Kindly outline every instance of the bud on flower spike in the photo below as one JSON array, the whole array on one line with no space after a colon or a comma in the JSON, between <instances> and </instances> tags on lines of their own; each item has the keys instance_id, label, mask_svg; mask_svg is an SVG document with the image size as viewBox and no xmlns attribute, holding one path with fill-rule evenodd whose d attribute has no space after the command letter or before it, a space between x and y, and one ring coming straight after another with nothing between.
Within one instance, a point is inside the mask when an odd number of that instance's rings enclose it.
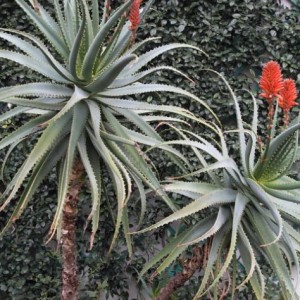
<instances>
[{"instance_id":1,"label":"bud on flower spike","mask_svg":"<svg viewBox=\"0 0 300 300\"><path fill-rule=\"evenodd\" d=\"M139 13L141 2L142 4L142 0L134 0L134 2L132 4L129 15L129 19L131 23L131 26L128 28L134 32L136 32L137 29L140 23L140 11Z\"/></svg>"},{"instance_id":2,"label":"bud on flower spike","mask_svg":"<svg viewBox=\"0 0 300 300\"><path fill-rule=\"evenodd\" d=\"M298 94L297 91L295 81L291 79L287 79L283 81L283 88L280 93L279 104L279 105L282 109L284 114L284 124L286 128L288 126L290 117L289 116L289 111L290 111L292 107L299 105L295 100L296 100Z\"/></svg>"},{"instance_id":3,"label":"bud on flower spike","mask_svg":"<svg viewBox=\"0 0 300 300\"><path fill-rule=\"evenodd\" d=\"M283 81L283 88L280 93L281 98L279 100L279 106L285 111L289 111L293 106L297 106L298 104L299 103L295 102L298 93L297 92L295 81L291 79L287 79Z\"/></svg>"}]
</instances>

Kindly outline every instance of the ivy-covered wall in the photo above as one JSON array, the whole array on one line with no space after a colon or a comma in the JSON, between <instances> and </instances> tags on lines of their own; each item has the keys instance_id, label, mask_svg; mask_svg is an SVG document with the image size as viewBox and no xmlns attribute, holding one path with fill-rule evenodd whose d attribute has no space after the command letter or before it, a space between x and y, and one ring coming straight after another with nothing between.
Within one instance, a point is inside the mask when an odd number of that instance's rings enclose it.
<instances>
[{"instance_id":1,"label":"ivy-covered wall","mask_svg":"<svg viewBox=\"0 0 300 300\"><path fill-rule=\"evenodd\" d=\"M278 6L274 0L204 0L200 1L170 0L156 0L146 22L140 28L138 38L153 36L162 37L152 45L175 42L192 44L201 48L209 56L191 51L173 51L157 60L155 64L166 64L175 66L187 74L194 82L174 75L166 81L186 88L199 96L208 103L228 126L234 125L232 117L234 113L228 93L222 84L205 70L211 68L224 74L235 90L246 88L257 94L257 82L263 63L271 59L277 60L284 69L284 76L296 79L300 87L300 34L300 26L297 11L284 9ZM41 188L11 232L0 240L0 299L58 299L60 280L60 259L55 242L45 245L44 243L55 207L55 175L53 174ZM108 291L119 299L130 299L127 290L129 276L136 277L137 271L145 261L145 250L151 255L153 239L158 242L165 233L162 231L154 234L155 238L147 236L135 237L137 253L131 261L127 261L127 254L122 246L122 242L110 258L105 255L114 225L104 221L112 208L107 201L103 203L100 230L93 251L88 251L87 237L83 235L85 207L81 207L82 217L78 220L79 260L82 279L81 299L98 299L100 292ZM1 27L10 27L31 32L35 30L28 19L12 0L2 0L0 6ZM0 87L32 80L38 76L11 62L0 60ZM148 97L148 101L170 103L188 108L193 112L207 118L211 117L201 107L182 98L175 98L169 95L159 99ZM30 145L26 143L19 146L12 156L9 169L6 173L7 181L16 171ZM157 199L153 199L150 204L146 222L151 223L168 213ZM248 121L251 114L251 101L240 91L244 119ZM158 168L164 176L173 171L164 163L162 158L158 156L156 162ZM15 122L24 122L18 119L6 124L0 124L0 138L14 127ZM176 299L190 299L193 291L193 282L189 289L180 289ZM262 131L265 118L263 111L265 104L259 100L262 110L260 123ZM246 288L238 298L245 299L251 292ZM0 228L4 226L6 214L0 213ZM82 201L90 196L87 190L82 196ZM277 289L270 284L269 293L277 298L271 288ZM0 47L10 47L0 40ZM4 158L4 152L0 152L0 163ZM132 201L131 212L135 210L135 202ZM4 189L3 182L0 182L0 192ZM39 1L48 5L50 1ZM0 104L0 110L7 108Z\"/></svg>"}]
</instances>

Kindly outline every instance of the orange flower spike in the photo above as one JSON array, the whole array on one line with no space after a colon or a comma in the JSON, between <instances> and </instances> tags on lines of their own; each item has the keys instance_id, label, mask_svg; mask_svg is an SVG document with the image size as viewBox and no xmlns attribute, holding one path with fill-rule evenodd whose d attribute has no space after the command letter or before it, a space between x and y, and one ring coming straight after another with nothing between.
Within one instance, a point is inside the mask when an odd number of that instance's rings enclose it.
<instances>
[{"instance_id":1,"label":"orange flower spike","mask_svg":"<svg viewBox=\"0 0 300 300\"><path fill-rule=\"evenodd\" d=\"M283 82L280 65L276 62L274 61L270 61L264 65L261 78L259 84L260 88L264 91L259 95L269 101L269 103L272 103L275 97L279 97L280 98L279 92L283 89Z\"/></svg>"},{"instance_id":2,"label":"orange flower spike","mask_svg":"<svg viewBox=\"0 0 300 300\"><path fill-rule=\"evenodd\" d=\"M288 111L293 107L299 105L295 100L297 99L298 93L296 88L296 84L294 80L290 79L287 79L283 81L283 88L280 92L279 106L284 110L282 111Z\"/></svg>"},{"instance_id":3,"label":"orange flower spike","mask_svg":"<svg viewBox=\"0 0 300 300\"><path fill-rule=\"evenodd\" d=\"M129 28L129 30L136 31L140 23L140 6L142 2L142 0L134 0L134 1L132 4L129 15L129 19L131 23L131 25Z\"/></svg>"},{"instance_id":4,"label":"orange flower spike","mask_svg":"<svg viewBox=\"0 0 300 300\"><path fill-rule=\"evenodd\" d=\"M295 103L296 97L297 99L298 93L296 87L295 81L291 79L285 79L283 83L284 86L280 93L279 104L283 111L284 116L283 118L284 126L287 127L289 123L290 119L290 117L289 113L292 107L295 106L299 105L296 101Z\"/></svg>"}]
</instances>

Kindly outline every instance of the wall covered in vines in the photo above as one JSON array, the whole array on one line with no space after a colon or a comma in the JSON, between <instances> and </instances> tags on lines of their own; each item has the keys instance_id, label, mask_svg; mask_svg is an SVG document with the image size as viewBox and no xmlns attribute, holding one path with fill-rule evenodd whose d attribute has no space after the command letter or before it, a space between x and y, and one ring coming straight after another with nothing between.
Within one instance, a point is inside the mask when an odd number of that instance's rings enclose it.
<instances>
[{"instance_id":1,"label":"wall covered in vines","mask_svg":"<svg viewBox=\"0 0 300 300\"><path fill-rule=\"evenodd\" d=\"M153 36L162 38L153 42L153 46L172 42L196 45L208 55L191 51L173 51L157 60L155 64L175 66L190 77L192 81L174 75L162 83L172 83L187 89L194 93L207 102L229 128L236 124L232 122L234 113L228 92L219 80L210 74L206 69L213 69L224 74L227 79L235 90L250 89L254 94L258 93L258 81L262 64L271 59L276 60L284 67L284 76L297 79L298 88L300 83L300 34L299 13L295 7L290 10L281 8L274 0L204 0L200 1L170 0L156 0L145 22L140 28L138 38ZM55 242L45 245L45 239L55 208L55 192L56 178L54 172L43 185L11 232L0 239L0 299L58 299L60 284L60 256ZM121 237L118 246L111 256L107 258L106 253L114 226L106 221L113 210L108 199L112 196L107 182L108 201L103 203L100 230L93 250L88 252L88 238L83 232L87 207L81 206L81 216L78 222L79 260L82 283L81 299L98 299L100 292L116 295L117 299L129 299L128 288L129 282L137 277L137 272L164 235L172 233L161 230L153 234L154 238L147 235L135 237L136 249L137 254L129 261ZM16 4L9 0L2 0L0 6L1 27L10 27L31 32L36 30ZM0 64L0 87L35 80L37 76L22 67L1 59ZM0 194L17 169L31 145L25 142L12 153L9 165L0 184ZM194 113L209 119L209 114L201 107L182 98L175 98L170 95L157 99L154 94L145 100L155 102L172 104L188 108ZM155 222L170 212L156 199L151 199L145 225ZM242 112L245 120L251 120L251 100L241 90L238 94L242 103ZM172 168L165 164L163 157L157 155L154 160L163 177L172 174ZM16 123L22 123L26 119L15 119L0 125L0 139L13 129ZM190 299L195 279L190 281L190 288L179 290L175 299ZM262 131L265 118L266 104L259 100L261 107L260 122ZM0 228L4 227L7 212L0 214ZM238 299L246 299L252 291L245 289ZM137 207L133 198L130 209L133 214ZM46 7L51 7L51 1L40 0ZM270 284L268 292L276 298L272 289L277 289ZM84 190L82 200L89 196L88 188ZM5 42L0 41L0 48L10 48ZM4 152L0 152L0 165L5 156ZM0 110L7 110L6 106L0 104ZM155 284L159 289L159 278ZM270 270L270 283L273 276ZM170 270L170 275L177 270ZM186 156L191 156L187 151Z\"/></svg>"}]
</instances>

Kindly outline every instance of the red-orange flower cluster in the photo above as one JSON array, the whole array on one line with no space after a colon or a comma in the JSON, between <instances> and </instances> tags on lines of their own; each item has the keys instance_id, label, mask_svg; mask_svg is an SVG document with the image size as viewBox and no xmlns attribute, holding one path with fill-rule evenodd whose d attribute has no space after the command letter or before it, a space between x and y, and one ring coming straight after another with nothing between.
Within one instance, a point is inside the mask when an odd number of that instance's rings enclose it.
<instances>
[{"instance_id":1,"label":"red-orange flower cluster","mask_svg":"<svg viewBox=\"0 0 300 300\"><path fill-rule=\"evenodd\" d=\"M263 91L264 92L259 95L269 101L269 103L272 103L276 96L280 98L280 92L283 88L283 82L280 65L276 62L274 61L270 61L264 65L259 85L260 87Z\"/></svg>"},{"instance_id":2,"label":"red-orange flower cluster","mask_svg":"<svg viewBox=\"0 0 300 300\"><path fill-rule=\"evenodd\" d=\"M140 6L142 2L142 0L134 0L134 2L132 4L129 15L129 19L131 23L131 25L129 28L130 30L135 31L136 31L140 23Z\"/></svg>"},{"instance_id":3,"label":"red-orange flower cluster","mask_svg":"<svg viewBox=\"0 0 300 300\"><path fill-rule=\"evenodd\" d=\"M283 88L280 92L279 105L283 110L284 111L288 111L294 106L300 105L294 101L297 99L297 95L298 95L296 87L295 81L291 79L287 79L283 81Z\"/></svg>"},{"instance_id":4,"label":"red-orange flower cluster","mask_svg":"<svg viewBox=\"0 0 300 300\"><path fill-rule=\"evenodd\" d=\"M270 61L264 65L262 74L259 85L263 92L259 95L266 99L269 103L268 114L268 118L269 128L272 128L274 112L274 100L278 98L278 103L279 107L283 110L283 121L286 128L289 123L289 112L293 106L299 105L295 101L298 95L295 81L291 79L287 79L283 80L280 65L274 61Z\"/></svg>"}]
</instances>

